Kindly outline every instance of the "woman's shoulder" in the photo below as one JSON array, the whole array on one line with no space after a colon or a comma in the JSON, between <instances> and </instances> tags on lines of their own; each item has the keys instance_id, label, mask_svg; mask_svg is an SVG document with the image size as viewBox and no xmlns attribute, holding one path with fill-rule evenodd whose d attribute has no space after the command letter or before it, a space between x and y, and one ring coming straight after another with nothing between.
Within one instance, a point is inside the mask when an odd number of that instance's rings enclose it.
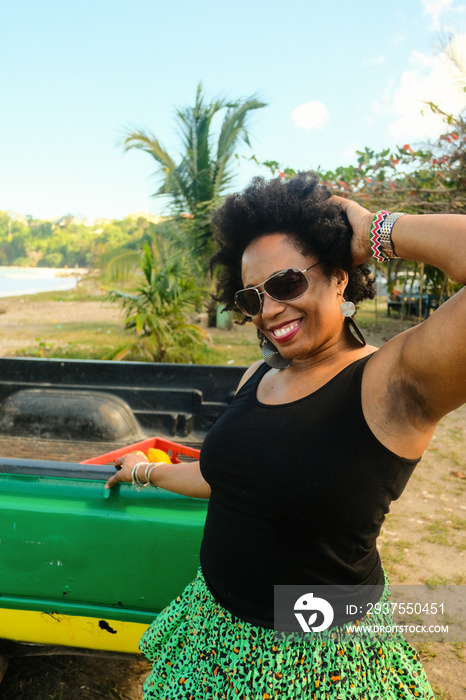
<instances>
[{"instance_id":1,"label":"woman's shoulder","mask_svg":"<svg viewBox=\"0 0 466 700\"><path fill-rule=\"evenodd\" d=\"M240 381L236 390L236 394L244 385L256 372L260 368L267 364L261 359L252 364L246 371L242 377Z\"/></svg>"}]
</instances>

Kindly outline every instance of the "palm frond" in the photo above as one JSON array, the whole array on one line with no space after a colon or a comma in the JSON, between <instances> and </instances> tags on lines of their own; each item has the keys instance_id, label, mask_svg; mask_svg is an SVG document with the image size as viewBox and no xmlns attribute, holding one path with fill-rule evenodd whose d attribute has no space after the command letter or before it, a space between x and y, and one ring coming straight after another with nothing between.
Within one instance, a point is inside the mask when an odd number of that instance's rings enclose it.
<instances>
[{"instance_id":1,"label":"palm frond","mask_svg":"<svg viewBox=\"0 0 466 700\"><path fill-rule=\"evenodd\" d=\"M103 271L104 280L108 282L122 282L134 277L136 273L140 271L141 261L141 255L140 251L129 250L121 253L110 260L106 265Z\"/></svg>"},{"instance_id":2,"label":"palm frond","mask_svg":"<svg viewBox=\"0 0 466 700\"><path fill-rule=\"evenodd\" d=\"M123 140L124 148L126 152L133 148L139 149L148 153L161 165L171 170L175 169L175 164L167 152L158 140L152 133L142 130L130 131Z\"/></svg>"},{"instance_id":3,"label":"palm frond","mask_svg":"<svg viewBox=\"0 0 466 700\"><path fill-rule=\"evenodd\" d=\"M265 107L266 103L260 101L254 96L243 101L231 104L223 121L218 141L217 150L217 160L222 159L226 153L232 153L240 137L245 143L250 147L249 136L246 126L247 120L251 111Z\"/></svg>"},{"instance_id":4,"label":"palm frond","mask_svg":"<svg viewBox=\"0 0 466 700\"><path fill-rule=\"evenodd\" d=\"M123 145L126 152L132 149L136 149L141 150L147 153L157 162L160 167L158 173L162 178L162 183L156 194L169 194L174 189L176 190L180 188L180 184L177 170L177 166L163 146L153 134L140 130L129 132L123 141Z\"/></svg>"},{"instance_id":5,"label":"palm frond","mask_svg":"<svg viewBox=\"0 0 466 700\"><path fill-rule=\"evenodd\" d=\"M215 189L220 193L224 192L231 182L232 178L231 174L227 171L227 166L234 154L240 140L242 140L250 147L250 142L247 127L247 121L251 111L265 107L266 103L261 102L254 96L253 96L244 101L230 104L226 115L223 121L217 144L217 155L215 163L215 170L213 174L215 182Z\"/></svg>"}]
</instances>

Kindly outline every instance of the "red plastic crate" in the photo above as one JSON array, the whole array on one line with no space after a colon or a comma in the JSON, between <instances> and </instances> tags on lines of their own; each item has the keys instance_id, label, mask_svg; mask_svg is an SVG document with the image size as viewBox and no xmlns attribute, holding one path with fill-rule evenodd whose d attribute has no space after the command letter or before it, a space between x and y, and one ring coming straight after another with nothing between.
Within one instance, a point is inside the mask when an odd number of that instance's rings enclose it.
<instances>
[{"instance_id":1,"label":"red plastic crate","mask_svg":"<svg viewBox=\"0 0 466 700\"><path fill-rule=\"evenodd\" d=\"M184 460L179 459L178 455L189 457L198 460L200 451L196 449L167 440L160 438L150 438L112 451L80 462L86 464L93 464L100 465L112 463L119 457L135 451L141 451L146 453L149 448L157 448L163 450L170 456L172 463L178 463Z\"/></svg>"}]
</instances>

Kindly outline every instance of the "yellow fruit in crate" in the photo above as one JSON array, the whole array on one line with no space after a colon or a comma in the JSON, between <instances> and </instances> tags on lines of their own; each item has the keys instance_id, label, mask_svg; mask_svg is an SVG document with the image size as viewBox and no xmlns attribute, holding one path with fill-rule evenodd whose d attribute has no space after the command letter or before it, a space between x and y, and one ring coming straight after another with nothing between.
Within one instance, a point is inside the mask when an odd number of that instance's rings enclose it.
<instances>
[{"instance_id":1,"label":"yellow fruit in crate","mask_svg":"<svg viewBox=\"0 0 466 700\"><path fill-rule=\"evenodd\" d=\"M133 455L137 455L140 459L140 461L144 461L147 460L147 457L145 453L139 450L135 450L137 451L133 451L125 453L122 455L121 456Z\"/></svg>"},{"instance_id":2,"label":"yellow fruit in crate","mask_svg":"<svg viewBox=\"0 0 466 700\"><path fill-rule=\"evenodd\" d=\"M147 452L147 457L149 461L155 463L159 462L163 462L168 464L172 463L170 458L168 454L164 451L158 448L149 448Z\"/></svg>"}]
</instances>

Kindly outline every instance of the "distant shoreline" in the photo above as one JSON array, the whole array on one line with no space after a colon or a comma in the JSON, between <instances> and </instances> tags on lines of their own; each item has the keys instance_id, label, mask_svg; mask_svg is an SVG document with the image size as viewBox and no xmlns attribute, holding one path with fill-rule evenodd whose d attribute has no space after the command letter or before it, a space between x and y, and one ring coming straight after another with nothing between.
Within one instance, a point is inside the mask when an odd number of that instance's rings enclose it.
<instances>
[{"instance_id":1,"label":"distant shoreline","mask_svg":"<svg viewBox=\"0 0 466 700\"><path fill-rule=\"evenodd\" d=\"M51 267L15 266L14 265L8 266L4 266L0 265L0 272L5 270L18 271L43 271L48 273L55 272L64 274L56 275L58 276L84 275L89 273L89 268L62 267L58 268Z\"/></svg>"},{"instance_id":2,"label":"distant shoreline","mask_svg":"<svg viewBox=\"0 0 466 700\"><path fill-rule=\"evenodd\" d=\"M90 272L87 268L69 268L65 267L57 268L10 266L0 266L0 298L32 295L43 292L58 291L63 291L73 289L79 280Z\"/></svg>"}]
</instances>

